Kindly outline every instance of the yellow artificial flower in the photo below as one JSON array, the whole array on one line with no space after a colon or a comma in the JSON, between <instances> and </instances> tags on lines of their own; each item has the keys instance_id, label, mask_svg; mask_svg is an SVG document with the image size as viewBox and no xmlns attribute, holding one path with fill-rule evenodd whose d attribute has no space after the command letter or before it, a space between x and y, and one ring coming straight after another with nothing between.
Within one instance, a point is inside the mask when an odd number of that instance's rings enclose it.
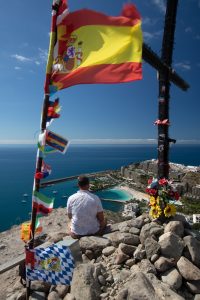
<instances>
[{"instance_id":1,"label":"yellow artificial flower","mask_svg":"<svg viewBox=\"0 0 200 300\"><path fill-rule=\"evenodd\" d=\"M150 211L150 215L153 219L157 218L162 214L162 210L161 210L160 206L156 205L157 206L152 206Z\"/></svg>"},{"instance_id":2,"label":"yellow artificial flower","mask_svg":"<svg viewBox=\"0 0 200 300\"><path fill-rule=\"evenodd\" d=\"M171 204L167 204L164 210L164 215L167 217L174 216L176 213L176 209L175 205Z\"/></svg>"},{"instance_id":3,"label":"yellow artificial flower","mask_svg":"<svg viewBox=\"0 0 200 300\"><path fill-rule=\"evenodd\" d=\"M160 201L159 196L156 198L153 196L151 196L149 201L149 205L152 206L154 206L159 205Z\"/></svg>"}]
</instances>

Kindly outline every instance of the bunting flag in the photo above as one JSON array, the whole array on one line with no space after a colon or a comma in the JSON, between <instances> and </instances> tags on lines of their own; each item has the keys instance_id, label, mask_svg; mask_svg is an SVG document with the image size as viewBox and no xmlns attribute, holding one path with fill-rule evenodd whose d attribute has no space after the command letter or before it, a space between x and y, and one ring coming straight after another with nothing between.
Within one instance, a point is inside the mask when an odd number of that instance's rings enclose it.
<instances>
[{"instance_id":1,"label":"bunting flag","mask_svg":"<svg viewBox=\"0 0 200 300\"><path fill-rule=\"evenodd\" d=\"M50 284L55 285L61 284L64 285L71 285L72 275L73 277L74 264L74 260L71 254L70 249L66 246L54 244L46 248L37 248L33 250L26 250L26 276L28 280L37 280L50 283Z\"/></svg>"},{"instance_id":2,"label":"bunting flag","mask_svg":"<svg viewBox=\"0 0 200 300\"><path fill-rule=\"evenodd\" d=\"M32 201L33 205L33 208L35 208L37 212L37 215L48 215L53 209L54 198L49 198L41 193L36 191L33 192L33 197Z\"/></svg>"},{"instance_id":3,"label":"bunting flag","mask_svg":"<svg viewBox=\"0 0 200 300\"><path fill-rule=\"evenodd\" d=\"M49 101L49 104L47 114L47 122L49 122L53 119L61 117L60 116L59 111L60 113L61 108L59 104L59 98L58 98L54 101Z\"/></svg>"},{"instance_id":4,"label":"bunting flag","mask_svg":"<svg viewBox=\"0 0 200 300\"><path fill-rule=\"evenodd\" d=\"M48 177L51 173L51 166L47 165L44 161L43 159L42 163L41 172L36 172L35 175L35 179L42 179Z\"/></svg>"},{"instance_id":5,"label":"bunting flag","mask_svg":"<svg viewBox=\"0 0 200 300\"><path fill-rule=\"evenodd\" d=\"M141 17L134 5L130 4L125 5L121 16L113 17L94 11L85 9L66 14L60 18L57 24L57 40L55 40L54 55L52 73L50 77L51 84L50 91L52 93L76 84L97 83L113 83L128 82L142 79L142 42Z\"/></svg>"},{"instance_id":6,"label":"bunting flag","mask_svg":"<svg viewBox=\"0 0 200 300\"><path fill-rule=\"evenodd\" d=\"M66 152L68 145L68 140L57 134L51 131L47 130L46 133L46 145L47 145L64 154Z\"/></svg>"},{"instance_id":7,"label":"bunting flag","mask_svg":"<svg viewBox=\"0 0 200 300\"><path fill-rule=\"evenodd\" d=\"M22 223L21 226L20 238L25 242L29 241L30 240L31 228L31 223L29 222L24 222L26 223ZM41 222L36 222L36 229L35 233L38 234L40 234L41 233L43 229L40 223Z\"/></svg>"}]
</instances>

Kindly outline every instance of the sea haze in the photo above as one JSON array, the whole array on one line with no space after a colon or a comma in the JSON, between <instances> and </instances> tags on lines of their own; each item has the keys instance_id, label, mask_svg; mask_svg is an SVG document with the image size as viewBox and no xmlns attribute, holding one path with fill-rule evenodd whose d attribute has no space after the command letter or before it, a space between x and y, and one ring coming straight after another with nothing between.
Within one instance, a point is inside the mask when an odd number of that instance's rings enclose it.
<instances>
[{"instance_id":1,"label":"sea haze","mask_svg":"<svg viewBox=\"0 0 200 300\"><path fill-rule=\"evenodd\" d=\"M0 218L0 231L6 230L13 225L18 224L30 218L31 204L31 197L33 181L33 177L35 168L36 147L32 145L0 145L0 159L1 171L0 176L1 188L0 205L1 203ZM49 154L44 161L52 166L52 173L48 179L58 178L86 173L106 170L117 169L124 165L157 157L157 145L70 145L66 154L64 155L57 153ZM175 145L170 148L170 161L187 165L200 165L200 145ZM47 189L42 190L43 193L55 197L55 203L54 207L66 206L66 199L69 195L77 190L76 182L72 181L73 182L63 183ZM106 204L106 208L115 209L116 205L110 204ZM22 202L24 194L28 194L26 202ZM59 193L52 194L55 189Z\"/></svg>"}]
</instances>

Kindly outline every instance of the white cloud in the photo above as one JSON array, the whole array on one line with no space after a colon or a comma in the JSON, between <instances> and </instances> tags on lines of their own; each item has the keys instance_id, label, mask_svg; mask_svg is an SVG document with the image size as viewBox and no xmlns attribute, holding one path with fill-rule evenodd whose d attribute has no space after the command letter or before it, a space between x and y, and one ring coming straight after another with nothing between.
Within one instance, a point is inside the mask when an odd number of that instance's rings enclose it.
<instances>
[{"instance_id":1,"label":"white cloud","mask_svg":"<svg viewBox=\"0 0 200 300\"><path fill-rule=\"evenodd\" d=\"M174 66L183 70L189 71L190 69L191 71L191 66L190 62L178 62L180 63L175 63L175 65Z\"/></svg>"},{"instance_id":2,"label":"white cloud","mask_svg":"<svg viewBox=\"0 0 200 300\"><path fill-rule=\"evenodd\" d=\"M157 6L162 13L165 13L166 9L166 6L164 0L152 0L153 4Z\"/></svg>"},{"instance_id":3,"label":"white cloud","mask_svg":"<svg viewBox=\"0 0 200 300\"><path fill-rule=\"evenodd\" d=\"M14 69L16 70L20 70L21 68L22 67L15 66Z\"/></svg>"},{"instance_id":4,"label":"white cloud","mask_svg":"<svg viewBox=\"0 0 200 300\"><path fill-rule=\"evenodd\" d=\"M190 27L186 27L185 30L186 33L191 33L192 32L192 28Z\"/></svg>"},{"instance_id":5,"label":"white cloud","mask_svg":"<svg viewBox=\"0 0 200 300\"><path fill-rule=\"evenodd\" d=\"M15 54L14 54L10 56L21 62L26 62L31 61L33 60L29 58L21 55Z\"/></svg>"},{"instance_id":6,"label":"white cloud","mask_svg":"<svg viewBox=\"0 0 200 300\"><path fill-rule=\"evenodd\" d=\"M46 62L48 57L48 51L45 49L38 48L39 52L39 60L42 62Z\"/></svg>"},{"instance_id":7,"label":"white cloud","mask_svg":"<svg viewBox=\"0 0 200 300\"><path fill-rule=\"evenodd\" d=\"M194 39L199 40L200 40L200 35L197 34L194 38Z\"/></svg>"},{"instance_id":8,"label":"white cloud","mask_svg":"<svg viewBox=\"0 0 200 300\"><path fill-rule=\"evenodd\" d=\"M155 38L155 39L159 37L162 33L162 30L155 32L152 33L144 31L143 34L143 36L145 41L149 41Z\"/></svg>"},{"instance_id":9,"label":"white cloud","mask_svg":"<svg viewBox=\"0 0 200 300\"><path fill-rule=\"evenodd\" d=\"M35 61L36 66L37 65L38 65L42 64L38 61Z\"/></svg>"},{"instance_id":10,"label":"white cloud","mask_svg":"<svg viewBox=\"0 0 200 300\"><path fill-rule=\"evenodd\" d=\"M158 20L159 19L154 18L144 17L142 19L142 24L145 25L152 26L156 24Z\"/></svg>"}]
</instances>

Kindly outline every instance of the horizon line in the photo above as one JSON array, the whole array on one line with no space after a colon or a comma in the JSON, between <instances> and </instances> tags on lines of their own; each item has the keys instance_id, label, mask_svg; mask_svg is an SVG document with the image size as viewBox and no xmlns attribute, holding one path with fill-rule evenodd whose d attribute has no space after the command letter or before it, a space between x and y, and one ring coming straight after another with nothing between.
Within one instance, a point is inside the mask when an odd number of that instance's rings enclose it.
<instances>
[{"instance_id":1,"label":"horizon line","mask_svg":"<svg viewBox=\"0 0 200 300\"><path fill-rule=\"evenodd\" d=\"M106 144L110 145L115 144L123 145L140 144L157 144L157 139L73 139L68 141L70 142L68 143L77 145L80 144L89 144L94 145L98 144L101 145ZM37 144L37 142L33 140L0 140L0 145L32 145ZM177 144L200 144L200 139L190 139L192 140L184 139L179 139L181 140L177 140Z\"/></svg>"}]
</instances>

